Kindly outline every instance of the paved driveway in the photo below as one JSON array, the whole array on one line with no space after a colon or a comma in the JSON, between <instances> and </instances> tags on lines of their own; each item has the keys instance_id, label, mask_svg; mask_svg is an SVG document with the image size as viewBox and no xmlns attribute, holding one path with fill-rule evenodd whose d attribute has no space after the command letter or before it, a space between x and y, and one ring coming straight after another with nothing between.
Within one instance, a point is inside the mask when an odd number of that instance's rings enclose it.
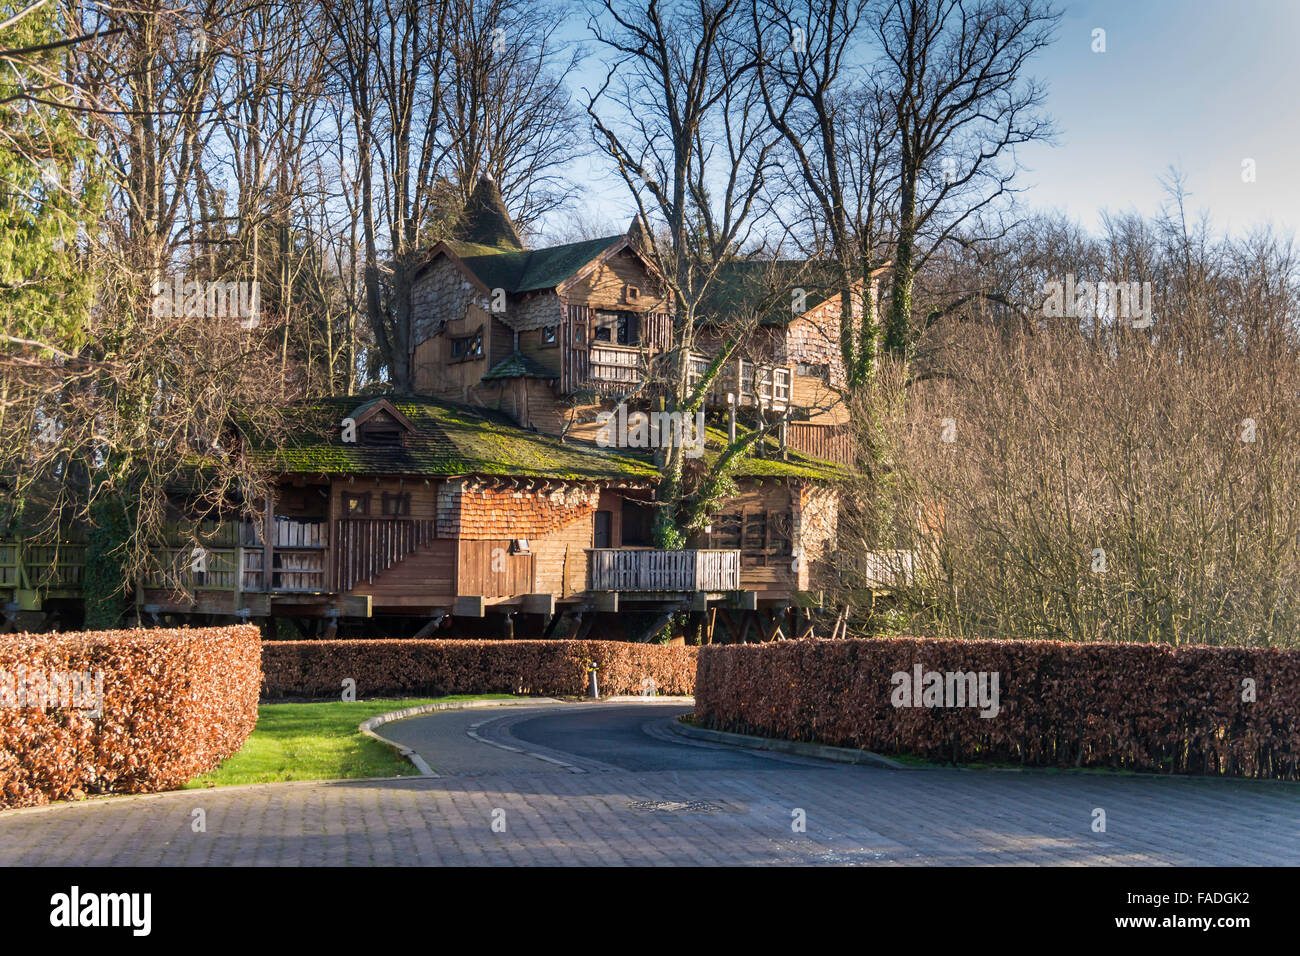
<instances>
[{"instance_id":1,"label":"paved driveway","mask_svg":"<svg viewBox=\"0 0 1300 956\"><path fill-rule=\"evenodd\" d=\"M837 765L683 742L665 730L669 717L690 708L681 704L631 701L445 712L386 725L379 732L418 750L441 776L357 782L276 784L103 800L38 810L0 812L0 864L523 864L1279 864L1300 865L1300 786L1264 782L1040 772L904 771ZM206 832L194 833L191 824L196 808L205 811ZM1106 812L1106 832L1092 830L1097 808Z\"/></svg>"}]
</instances>

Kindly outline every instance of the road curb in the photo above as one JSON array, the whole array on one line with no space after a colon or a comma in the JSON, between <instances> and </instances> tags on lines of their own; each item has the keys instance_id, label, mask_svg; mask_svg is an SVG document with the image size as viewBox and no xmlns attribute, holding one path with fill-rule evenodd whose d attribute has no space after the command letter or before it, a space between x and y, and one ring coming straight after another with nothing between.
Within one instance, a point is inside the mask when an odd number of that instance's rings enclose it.
<instances>
[{"instance_id":1,"label":"road curb","mask_svg":"<svg viewBox=\"0 0 1300 956\"><path fill-rule=\"evenodd\" d=\"M362 722L358 727L361 733L393 748L412 763L423 777L440 777L418 753L405 746L374 732L374 728L393 721L435 712L505 706L517 706L541 703L561 703L557 699L546 697L500 700L454 701L415 706L374 716Z\"/></svg>"},{"instance_id":2,"label":"road curb","mask_svg":"<svg viewBox=\"0 0 1300 956\"><path fill-rule=\"evenodd\" d=\"M685 738L729 745L745 749L770 751L842 763L875 766L893 770L923 770L932 768L910 766L872 752L799 741L753 736L702 728L675 719L668 721L669 731Z\"/></svg>"}]
</instances>

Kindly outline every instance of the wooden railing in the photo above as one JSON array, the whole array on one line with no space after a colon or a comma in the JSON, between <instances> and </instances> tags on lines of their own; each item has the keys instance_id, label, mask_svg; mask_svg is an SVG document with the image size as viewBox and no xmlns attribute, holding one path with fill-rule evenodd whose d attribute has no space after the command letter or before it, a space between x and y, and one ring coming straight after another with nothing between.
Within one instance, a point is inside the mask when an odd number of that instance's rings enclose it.
<instances>
[{"instance_id":1,"label":"wooden railing","mask_svg":"<svg viewBox=\"0 0 1300 956\"><path fill-rule=\"evenodd\" d=\"M738 405L758 406L778 410L786 408L790 404L792 393L793 371L791 367L760 364L740 358L734 358L723 365L706 394L706 403L725 406L729 394L734 397ZM704 355L692 354L689 359L688 382L693 385L701 379L714 359Z\"/></svg>"},{"instance_id":2,"label":"wooden railing","mask_svg":"<svg viewBox=\"0 0 1300 956\"><path fill-rule=\"evenodd\" d=\"M589 351L586 375L588 384L602 390L625 390L641 383L647 374L643 351L633 347L599 344L593 344Z\"/></svg>"},{"instance_id":3,"label":"wooden railing","mask_svg":"<svg viewBox=\"0 0 1300 956\"><path fill-rule=\"evenodd\" d=\"M80 541L66 541L55 544L39 544L24 539L13 539L0 542L0 589L55 591L77 590L81 587L85 563L86 545Z\"/></svg>"},{"instance_id":4,"label":"wooden railing","mask_svg":"<svg viewBox=\"0 0 1300 956\"><path fill-rule=\"evenodd\" d=\"M877 590L891 590L911 585L915 578L915 552L907 550L866 551L860 552L840 550L831 554L828 564L831 573L841 586Z\"/></svg>"},{"instance_id":5,"label":"wooden railing","mask_svg":"<svg viewBox=\"0 0 1300 956\"><path fill-rule=\"evenodd\" d=\"M802 422L790 422L787 427L787 443L791 449L807 456L823 460L845 464L852 464L854 459L854 445L852 435L845 426L813 424Z\"/></svg>"},{"instance_id":6,"label":"wooden railing","mask_svg":"<svg viewBox=\"0 0 1300 956\"><path fill-rule=\"evenodd\" d=\"M589 549L589 589L600 591L702 591L715 592L740 590L740 552L729 550L694 550L672 551L640 549Z\"/></svg>"},{"instance_id":7,"label":"wooden railing","mask_svg":"<svg viewBox=\"0 0 1300 956\"><path fill-rule=\"evenodd\" d=\"M354 518L335 520L335 541L334 584L337 591L349 591L362 581L373 583L375 576L390 568L411 554L432 544L436 537L436 521L432 519Z\"/></svg>"}]
</instances>

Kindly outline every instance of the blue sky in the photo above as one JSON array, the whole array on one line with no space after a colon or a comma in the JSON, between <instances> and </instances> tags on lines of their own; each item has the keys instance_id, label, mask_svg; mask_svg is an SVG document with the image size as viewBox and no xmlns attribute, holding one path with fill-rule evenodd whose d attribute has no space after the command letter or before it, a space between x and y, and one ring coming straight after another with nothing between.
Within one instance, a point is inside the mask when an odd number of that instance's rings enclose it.
<instances>
[{"instance_id":1,"label":"blue sky","mask_svg":"<svg viewBox=\"0 0 1300 956\"><path fill-rule=\"evenodd\" d=\"M1022 202L1034 209L1061 209L1090 229L1098 228L1102 209L1155 214L1164 196L1159 179L1174 164L1186 174L1192 212L1207 210L1217 231L1235 234L1269 222L1290 235L1300 226L1300 0L1078 0L1058 5L1065 11L1054 44L1033 61L1032 72L1049 86L1046 108L1059 129L1055 145L1033 144L1020 149ZM630 213L624 185L584 172L587 214L623 226ZM592 44L588 63L573 84L578 87L603 74L599 60L605 54ZM568 35L576 39L585 35L586 17L576 3ZM1094 29L1105 29L1106 52L1092 52ZM1242 182L1242 162L1255 160L1255 182Z\"/></svg>"}]
</instances>

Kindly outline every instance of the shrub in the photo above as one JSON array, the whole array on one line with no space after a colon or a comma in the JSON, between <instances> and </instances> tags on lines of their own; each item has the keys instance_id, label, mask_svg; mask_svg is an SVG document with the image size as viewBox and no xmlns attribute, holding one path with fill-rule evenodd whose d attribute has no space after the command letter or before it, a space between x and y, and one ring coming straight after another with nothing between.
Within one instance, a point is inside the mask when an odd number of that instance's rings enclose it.
<instances>
[{"instance_id":1,"label":"shrub","mask_svg":"<svg viewBox=\"0 0 1300 956\"><path fill-rule=\"evenodd\" d=\"M264 693L265 698L295 697L339 697L345 678L355 680L358 696L505 693L528 695L581 696L588 692L588 661L597 664L600 693L605 696L641 693L646 678L652 679L659 695L684 695L693 692L696 648L633 644L620 642L556 640L379 640L278 641L265 644L263 649Z\"/></svg>"},{"instance_id":2,"label":"shrub","mask_svg":"<svg viewBox=\"0 0 1300 956\"><path fill-rule=\"evenodd\" d=\"M977 760L1041 766L1079 766L1295 779L1300 775L1300 652L1257 649L1059 642L878 639L786 641L760 645L707 646L700 650L695 697L697 720L716 729L962 762ZM984 719L974 707L895 707L891 700L894 673L911 674L918 663L924 671L997 673L1000 708L995 716ZM1244 701L1246 679L1253 681L1255 701Z\"/></svg>"},{"instance_id":3,"label":"shrub","mask_svg":"<svg viewBox=\"0 0 1300 956\"><path fill-rule=\"evenodd\" d=\"M257 723L261 639L257 627L242 625L199 629L122 630L51 635L16 635L0 642L0 807L40 805L75 793L133 793L172 789L238 751ZM102 674L102 712L99 717L69 706L31 706L37 675L65 675L74 673ZM28 707L17 696L20 681L27 692Z\"/></svg>"}]
</instances>

